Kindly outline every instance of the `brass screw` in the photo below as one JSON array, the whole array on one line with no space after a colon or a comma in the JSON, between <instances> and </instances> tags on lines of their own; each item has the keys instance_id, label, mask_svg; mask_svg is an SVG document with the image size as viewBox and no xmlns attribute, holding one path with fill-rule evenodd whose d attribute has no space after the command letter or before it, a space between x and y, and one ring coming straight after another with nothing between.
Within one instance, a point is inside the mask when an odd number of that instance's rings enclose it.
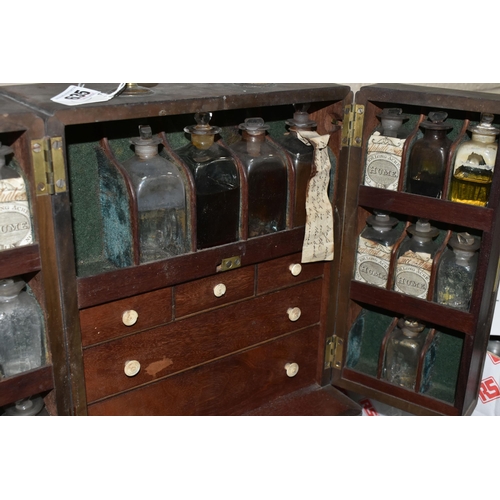
<instances>
[{"instance_id":1,"label":"brass screw","mask_svg":"<svg viewBox=\"0 0 500 500\"><path fill-rule=\"evenodd\" d=\"M41 145L38 143L34 143L32 147L33 152L38 153L41 151Z\"/></svg>"}]
</instances>

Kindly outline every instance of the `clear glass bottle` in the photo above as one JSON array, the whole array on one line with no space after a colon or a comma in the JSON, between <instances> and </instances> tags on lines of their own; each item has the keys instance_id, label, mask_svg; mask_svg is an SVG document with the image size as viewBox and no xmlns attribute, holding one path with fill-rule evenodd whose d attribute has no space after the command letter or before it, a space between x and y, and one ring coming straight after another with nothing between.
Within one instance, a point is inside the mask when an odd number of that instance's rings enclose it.
<instances>
[{"instance_id":1,"label":"clear glass bottle","mask_svg":"<svg viewBox=\"0 0 500 500\"><path fill-rule=\"evenodd\" d=\"M221 129L210 125L211 113L197 113L194 118L198 124L184 128L184 131L191 134L191 143L178 150L178 155L188 166L192 172L195 181L197 206L197 248L201 249L238 241L239 231L240 199L240 183L238 170L234 160L226 149L214 142L215 135L220 133Z\"/></svg>"},{"instance_id":2,"label":"clear glass bottle","mask_svg":"<svg viewBox=\"0 0 500 500\"><path fill-rule=\"evenodd\" d=\"M46 410L44 405L44 401L41 396L35 397L25 398L16 402L16 403L5 408L5 411L2 416L47 416L48 414Z\"/></svg>"},{"instance_id":3,"label":"clear glass bottle","mask_svg":"<svg viewBox=\"0 0 500 500\"><path fill-rule=\"evenodd\" d=\"M428 119L419 125L424 129L424 136L420 139L416 141L410 153L408 167L409 170L407 178L407 192L415 194L437 198L441 198L448 155L452 142L447 136L447 132L453 127L446 123L447 113L443 111L429 112Z\"/></svg>"},{"instance_id":4,"label":"clear glass bottle","mask_svg":"<svg viewBox=\"0 0 500 500\"><path fill-rule=\"evenodd\" d=\"M394 290L400 293L414 296L419 298L426 299L428 294L433 260L439 244L433 239L440 233L438 229L430 225L429 221L424 219L419 219L416 224L410 226L407 230L409 234L401 244L398 250L395 273Z\"/></svg>"},{"instance_id":5,"label":"clear glass bottle","mask_svg":"<svg viewBox=\"0 0 500 500\"><path fill-rule=\"evenodd\" d=\"M494 114L482 114L479 124L468 129L472 134L472 139L461 144L457 150L451 182L450 195L450 200L457 202L480 206L486 206L488 202L498 147L496 138L500 130L493 126Z\"/></svg>"},{"instance_id":6,"label":"clear glass bottle","mask_svg":"<svg viewBox=\"0 0 500 500\"><path fill-rule=\"evenodd\" d=\"M304 131L313 131L317 125L315 121L310 120L307 110L310 104L296 104L294 114L292 119L288 119L285 123L289 126L289 133L278 139L279 144L290 154L295 172L295 198L293 207L294 215L294 227L304 226L306 222L306 199L308 182L311 176L314 157L314 150L312 146L301 141L297 136L297 132Z\"/></svg>"},{"instance_id":7,"label":"clear glass bottle","mask_svg":"<svg viewBox=\"0 0 500 500\"><path fill-rule=\"evenodd\" d=\"M368 147L365 170L364 184L368 186L396 191L398 186L400 176L402 155L405 139L398 137L403 121L409 118L402 113L402 108L385 108L381 113L377 115L380 118L382 131L375 131L370 137L368 141Z\"/></svg>"},{"instance_id":8,"label":"clear glass bottle","mask_svg":"<svg viewBox=\"0 0 500 500\"><path fill-rule=\"evenodd\" d=\"M8 377L43 366L43 340L44 328L40 309L35 298L22 289L27 285L22 279L0 279L0 369L3 376Z\"/></svg>"},{"instance_id":9,"label":"clear glass bottle","mask_svg":"<svg viewBox=\"0 0 500 500\"><path fill-rule=\"evenodd\" d=\"M354 279L358 281L385 288L387 284L391 255L393 247L401 233L396 227L398 220L385 213L380 212L368 217L366 226L361 233L358 239L357 253Z\"/></svg>"},{"instance_id":10,"label":"clear glass bottle","mask_svg":"<svg viewBox=\"0 0 500 500\"><path fill-rule=\"evenodd\" d=\"M469 310L478 258L477 250L480 248L480 239L465 232L452 235L448 243L449 247L445 251L439 263L437 271L435 299L438 303L461 310L465 311Z\"/></svg>"},{"instance_id":11,"label":"clear glass bottle","mask_svg":"<svg viewBox=\"0 0 500 500\"><path fill-rule=\"evenodd\" d=\"M425 326L414 319L406 318L401 318L387 340L383 372L383 378L391 383L405 388L414 391L418 367L422 349L426 339L426 335Z\"/></svg>"},{"instance_id":12,"label":"clear glass bottle","mask_svg":"<svg viewBox=\"0 0 500 500\"><path fill-rule=\"evenodd\" d=\"M26 185L23 178L14 170L6 165L6 156L12 153L11 148L0 143L0 250L12 248L27 245L33 243L33 235L30 211L28 200Z\"/></svg>"},{"instance_id":13,"label":"clear glass bottle","mask_svg":"<svg viewBox=\"0 0 500 500\"><path fill-rule=\"evenodd\" d=\"M187 215L185 185L182 177L177 167L158 154L159 138L153 138L150 126L139 126L140 137L131 139L131 143L135 145L135 155L124 162L123 166L128 173L133 185L137 202L139 227L140 247L140 262L144 263L162 259L188 252L189 248L187 225Z\"/></svg>"},{"instance_id":14,"label":"clear glass bottle","mask_svg":"<svg viewBox=\"0 0 500 500\"><path fill-rule=\"evenodd\" d=\"M242 131L242 140L236 143L231 147L242 163L246 171L248 184L248 196L249 238L284 230L286 226L286 217L288 186L287 166L284 160L274 146L266 142L266 132L269 128L262 118L247 118L239 127Z\"/></svg>"}]
</instances>

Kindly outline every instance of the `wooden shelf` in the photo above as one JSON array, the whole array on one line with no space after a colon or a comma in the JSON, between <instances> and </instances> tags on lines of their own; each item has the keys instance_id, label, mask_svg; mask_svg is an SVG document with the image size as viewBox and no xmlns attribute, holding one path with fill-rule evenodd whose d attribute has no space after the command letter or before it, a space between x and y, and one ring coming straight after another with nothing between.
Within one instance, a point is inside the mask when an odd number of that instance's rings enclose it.
<instances>
[{"instance_id":1,"label":"wooden shelf","mask_svg":"<svg viewBox=\"0 0 500 500\"><path fill-rule=\"evenodd\" d=\"M0 251L0 279L2 279L29 273L39 271L41 267L40 261L39 248L38 244L34 244L12 249Z\"/></svg>"},{"instance_id":2,"label":"wooden shelf","mask_svg":"<svg viewBox=\"0 0 500 500\"><path fill-rule=\"evenodd\" d=\"M0 380L0 406L6 405L27 397L49 391L54 388L53 375L53 369L52 365L47 365L42 367L14 376Z\"/></svg>"}]
</instances>

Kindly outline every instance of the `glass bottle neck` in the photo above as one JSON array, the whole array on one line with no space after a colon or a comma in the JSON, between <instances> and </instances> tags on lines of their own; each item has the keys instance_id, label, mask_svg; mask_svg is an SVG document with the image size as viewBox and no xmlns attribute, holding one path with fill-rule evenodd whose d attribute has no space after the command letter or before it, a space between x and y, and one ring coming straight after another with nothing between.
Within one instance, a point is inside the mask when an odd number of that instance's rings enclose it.
<instances>
[{"instance_id":1,"label":"glass bottle neck","mask_svg":"<svg viewBox=\"0 0 500 500\"><path fill-rule=\"evenodd\" d=\"M155 145L135 145L135 154L141 159L148 159L158 155L158 147L155 143Z\"/></svg>"},{"instance_id":2,"label":"glass bottle neck","mask_svg":"<svg viewBox=\"0 0 500 500\"><path fill-rule=\"evenodd\" d=\"M487 144L491 144L496 142L496 136L485 135L477 133L472 133L472 139L473 141L482 143Z\"/></svg>"},{"instance_id":3,"label":"glass bottle neck","mask_svg":"<svg viewBox=\"0 0 500 500\"><path fill-rule=\"evenodd\" d=\"M425 139L432 140L437 140L445 138L447 135L448 129L437 130L435 129L425 129L424 135Z\"/></svg>"}]
</instances>

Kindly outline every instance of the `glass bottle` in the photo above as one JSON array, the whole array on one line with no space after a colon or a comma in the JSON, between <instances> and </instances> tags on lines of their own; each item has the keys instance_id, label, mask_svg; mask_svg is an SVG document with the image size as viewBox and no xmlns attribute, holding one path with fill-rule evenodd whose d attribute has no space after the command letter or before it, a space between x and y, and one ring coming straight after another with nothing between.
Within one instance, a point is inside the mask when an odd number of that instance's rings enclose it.
<instances>
[{"instance_id":1,"label":"glass bottle","mask_svg":"<svg viewBox=\"0 0 500 500\"><path fill-rule=\"evenodd\" d=\"M438 266L436 282L436 301L441 304L461 310L465 311L469 310L478 258L477 250L480 246L479 239L465 232L452 235L448 244L450 248L447 248L443 254Z\"/></svg>"},{"instance_id":2,"label":"glass bottle","mask_svg":"<svg viewBox=\"0 0 500 500\"><path fill-rule=\"evenodd\" d=\"M3 376L8 377L42 366L43 362L43 323L40 310L35 298L22 289L27 285L22 279L2 279L0 283L0 369Z\"/></svg>"},{"instance_id":3,"label":"glass bottle","mask_svg":"<svg viewBox=\"0 0 500 500\"><path fill-rule=\"evenodd\" d=\"M500 132L497 128L492 125L494 114L482 114L479 124L468 129L472 134L472 140L462 143L457 150L450 190L450 200L457 202L480 206L486 206L488 202L497 152L498 147L496 137Z\"/></svg>"},{"instance_id":4,"label":"glass bottle","mask_svg":"<svg viewBox=\"0 0 500 500\"><path fill-rule=\"evenodd\" d=\"M377 213L368 217L366 226L361 233L358 239L357 254L354 279L358 281L365 282L380 287L385 288L387 284L391 255L393 247L401 232L395 227L398 223L397 219L384 213Z\"/></svg>"},{"instance_id":5,"label":"glass bottle","mask_svg":"<svg viewBox=\"0 0 500 500\"><path fill-rule=\"evenodd\" d=\"M385 108L381 113L377 115L381 121L382 132L376 131L370 136L368 143L368 147L366 163L364 184L368 186L396 191L398 187L400 175L403 147L406 139L398 138L398 134L404 120L409 118L402 114L402 109L398 108Z\"/></svg>"},{"instance_id":6,"label":"glass bottle","mask_svg":"<svg viewBox=\"0 0 500 500\"><path fill-rule=\"evenodd\" d=\"M395 274L394 290L400 293L414 296L419 298L426 299L428 293L433 260L439 244L434 239L439 233L438 229L430 225L429 221L424 219L419 219L416 224L410 226L407 230L410 236L405 239L398 250Z\"/></svg>"},{"instance_id":7,"label":"glass bottle","mask_svg":"<svg viewBox=\"0 0 500 500\"><path fill-rule=\"evenodd\" d=\"M453 127L446 123L447 113L442 111L429 112L428 119L419 125L424 129L424 136L415 142L410 154L408 167L409 169L407 181L408 181L407 190L410 193L432 197L436 198L440 198L442 193L447 160L452 141L447 136L447 131Z\"/></svg>"},{"instance_id":8,"label":"glass bottle","mask_svg":"<svg viewBox=\"0 0 500 500\"><path fill-rule=\"evenodd\" d=\"M5 157L13 152L11 148L0 143L0 250L8 249L33 243L33 235L31 219L26 186L23 178L14 170L6 165Z\"/></svg>"},{"instance_id":9,"label":"glass bottle","mask_svg":"<svg viewBox=\"0 0 500 500\"><path fill-rule=\"evenodd\" d=\"M42 397L38 396L39 397L32 397L23 399L18 401L13 405L6 407L3 416L37 416L48 415L44 405L44 401Z\"/></svg>"},{"instance_id":10,"label":"glass bottle","mask_svg":"<svg viewBox=\"0 0 500 500\"><path fill-rule=\"evenodd\" d=\"M198 124L184 128L184 131L191 134L191 143L177 151L178 155L188 166L193 174L196 188L197 212L197 248L202 249L237 241L239 233L240 197L240 185L238 169L234 160L226 149L214 142L215 135L220 133L221 129L210 125L211 113L197 113L194 118Z\"/></svg>"},{"instance_id":11,"label":"glass bottle","mask_svg":"<svg viewBox=\"0 0 500 500\"><path fill-rule=\"evenodd\" d=\"M400 318L397 325L390 334L387 340L383 372L383 378L391 383L405 388L414 391L418 367L422 349L426 338L425 326L417 321L409 318Z\"/></svg>"},{"instance_id":12,"label":"glass bottle","mask_svg":"<svg viewBox=\"0 0 500 500\"><path fill-rule=\"evenodd\" d=\"M248 184L248 196L249 238L284 230L286 225L286 215L288 186L287 165L277 149L266 141L266 132L269 128L262 118L247 118L239 127L242 131L242 140L234 144L232 148L241 161L246 172Z\"/></svg>"},{"instance_id":13,"label":"glass bottle","mask_svg":"<svg viewBox=\"0 0 500 500\"><path fill-rule=\"evenodd\" d=\"M293 207L294 219L294 227L304 226L306 222L306 199L308 182L311 176L312 168L314 157L314 150L312 146L301 141L297 136L297 132L304 131L311 131L316 127L317 123L309 118L307 111L309 104L296 104L294 114L292 119L288 119L285 123L289 126L289 133L277 140L280 144L289 154L292 160L292 164L295 171L295 198Z\"/></svg>"},{"instance_id":14,"label":"glass bottle","mask_svg":"<svg viewBox=\"0 0 500 500\"><path fill-rule=\"evenodd\" d=\"M140 245L140 262L144 263L158 260L181 254L189 251L189 246L187 228L187 215L185 185L177 167L158 154L158 146L160 139L152 137L152 132L150 126L139 126L140 137L131 139L131 143L135 145L135 155L124 162L123 166L128 173L134 188L137 202Z\"/></svg>"}]
</instances>

